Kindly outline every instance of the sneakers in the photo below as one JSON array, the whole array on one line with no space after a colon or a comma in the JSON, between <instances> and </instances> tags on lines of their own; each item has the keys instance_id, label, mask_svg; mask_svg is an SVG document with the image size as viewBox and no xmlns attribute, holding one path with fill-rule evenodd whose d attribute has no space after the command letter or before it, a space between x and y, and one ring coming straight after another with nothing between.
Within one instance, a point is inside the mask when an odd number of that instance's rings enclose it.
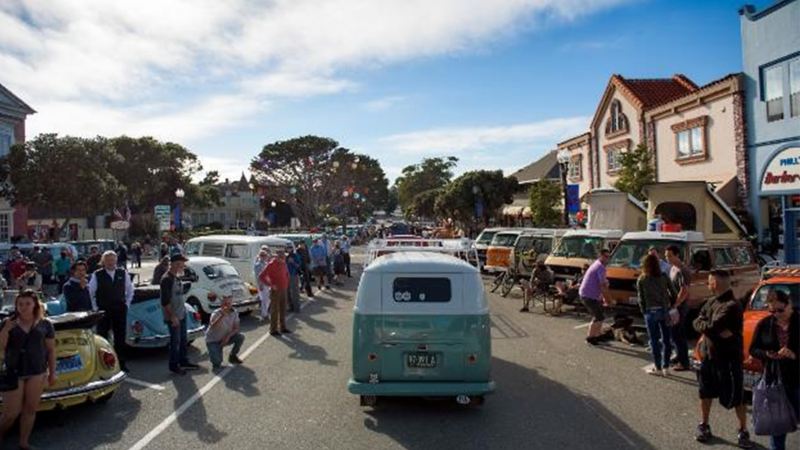
<instances>
[{"instance_id":1,"label":"sneakers","mask_svg":"<svg viewBox=\"0 0 800 450\"><path fill-rule=\"evenodd\" d=\"M197 370L201 367L198 365L190 362L180 363L180 368L181 368L185 370Z\"/></svg>"},{"instance_id":2,"label":"sneakers","mask_svg":"<svg viewBox=\"0 0 800 450\"><path fill-rule=\"evenodd\" d=\"M588 344L595 346L597 346L599 345L599 341L597 337L586 337L585 340Z\"/></svg>"},{"instance_id":3,"label":"sneakers","mask_svg":"<svg viewBox=\"0 0 800 450\"><path fill-rule=\"evenodd\" d=\"M671 370L667 367L661 369L661 375L665 377L669 376L670 372L668 371Z\"/></svg>"},{"instance_id":4,"label":"sneakers","mask_svg":"<svg viewBox=\"0 0 800 450\"><path fill-rule=\"evenodd\" d=\"M695 438L697 442L705 443L709 441L712 437L711 429L708 424L701 423L697 427Z\"/></svg>"},{"instance_id":5,"label":"sneakers","mask_svg":"<svg viewBox=\"0 0 800 450\"><path fill-rule=\"evenodd\" d=\"M528 307L524 307L519 310L521 312L529 312L529 308Z\"/></svg>"},{"instance_id":6,"label":"sneakers","mask_svg":"<svg viewBox=\"0 0 800 450\"><path fill-rule=\"evenodd\" d=\"M662 376L663 374L663 369L659 369L654 366L653 367L649 367L646 372L647 372L647 374L655 376Z\"/></svg>"},{"instance_id":7,"label":"sneakers","mask_svg":"<svg viewBox=\"0 0 800 450\"><path fill-rule=\"evenodd\" d=\"M241 364L244 362L236 355L230 355L228 359L228 361L232 364Z\"/></svg>"},{"instance_id":8,"label":"sneakers","mask_svg":"<svg viewBox=\"0 0 800 450\"><path fill-rule=\"evenodd\" d=\"M754 443L750 439L750 433L746 430L739 430L737 437L737 444L739 448L747 449L754 448Z\"/></svg>"}]
</instances>

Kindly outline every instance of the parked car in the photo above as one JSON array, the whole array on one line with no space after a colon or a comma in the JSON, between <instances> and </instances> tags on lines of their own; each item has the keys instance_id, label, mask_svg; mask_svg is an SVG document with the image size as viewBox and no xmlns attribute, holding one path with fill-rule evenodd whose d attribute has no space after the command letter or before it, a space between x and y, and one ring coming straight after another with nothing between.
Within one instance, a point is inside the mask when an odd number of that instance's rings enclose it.
<instances>
[{"instance_id":1,"label":"parked car","mask_svg":"<svg viewBox=\"0 0 800 450\"><path fill-rule=\"evenodd\" d=\"M60 259L61 250L66 250L68 254L75 256L79 253L76 247L69 243L58 242L54 243L29 243L20 243L14 244L4 243L0 243L0 261L4 261L8 260L11 248L16 246L26 258L30 257L33 252L34 247L38 247L42 249L47 248L49 249L53 257L54 262Z\"/></svg>"},{"instance_id":2,"label":"parked car","mask_svg":"<svg viewBox=\"0 0 800 450\"><path fill-rule=\"evenodd\" d=\"M478 269L460 259L433 251L417 248L385 255L377 259L364 271L357 291L353 323L352 377L348 383L348 392L360 396L361 406L374 406L380 396L455 397L460 404L481 404L485 395L494 391L495 385L490 376L491 346L489 308Z\"/></svg>"},{"instance_id":3,"label":"parked car","mask_svg":"<svg viewBox=\"0 0 800 450\"><path fill-rule=\"evenodd\" d=\"M591 264L598 256L601 249L612 250L623 236L623 231L619 230L578 229L566 231L556 244L551 254L546 258L545 263L553 272L556 281L573 281L582 271L584 265Z\"/></svg>"},{"instance_id":4,"label":"parked car","mask_svg":"<svg viewBox=\"0 0 800 450\"><path fill-rule=\"evenodd\" d=\"M229 295L233 296L233 305L238 314L248 314L260 307L256 289L246 286L239 273L231 263L221 258L192 256L186 264L183 280L190 282L191 286L186 294L187 301L194 309L200 313L202 323L207 324L212 312L220 306L223 297Z\"/></svg>"},{"instance_id":5,"label":"parked car","mask_svg":"<svg viewBox=\"0 0 800 450\"><path fill-rule=\"evenodd\" d=\"M86 259L90 254L90 250L92 246L96 246L100 254L109 250L115 250L117 246L116 242L114 240L106 239L94 240L74 241L70 242L78 251L77 257Z\"/></svg>"},{"instance_id":6,"label":"parked car","mask_svg":"<svg viewBox=\"0 0 800 450\"><path fill-rule=\"evenodd\" d=\"M215 235L192 238L185 244L185 252L187 256L207 256L223 258L233 264L244 281L253 286L257 285L253 268L255 260L262 246L266 246L274 252L279 249L284 249L288 246L294 246L291 240L268 236Z\"/></svg>"},{"instance_id":7,"label":"parked car","mask_svg":"<svg viewBox=\"0 0 800 450\"><path fill-rule=\"evenodd\" d=\"M480 267L482 272L484 271L484 267L486 263L486 256L488 247L492 240L495 234L500 231L505 230L502 228L485 228L477 237L474 243L474 246L477 251L480 262Z\"/></svg>"},{"instance_id":8,"label":"parked car","mask_svg":"<svg viewBox=\"0 0 800 450\"><path fill-rule=\"evenodd\" d=\"M757 359L750 357L749 349L753 339L753 335L758 322L769 315L767 308L767 298L771 291L778 290L785 292L792 301L794 310L800 311L800 265L791 267L779 267L770 269L764 274L764 278L753 293L745 309L743 329L744 345L744 386L750 390L760 378L762 367L761 362Z\"/></svg>"},{"instance_id":9,"label":"parked car","mask_svg":"<svg viewBox=\"0 0 800 450\"><path fill-rule=\"evenodd\" d=\"M102 316L103 312L81 312L77 313L48 314L48 319L53 322L56 333L56 364L57 380L55 386L45 386L38 411L66 408L87 402L98 403L105 403L112 397L126 376L120 369L117 357L111 344L99 335L94 334L92 328ZM18 292L9 290L4 293L4 305L0 318L6 318L13 310L13 299ZM0 353L0 360L4 357Z\"/></svg>"}]
</instances>

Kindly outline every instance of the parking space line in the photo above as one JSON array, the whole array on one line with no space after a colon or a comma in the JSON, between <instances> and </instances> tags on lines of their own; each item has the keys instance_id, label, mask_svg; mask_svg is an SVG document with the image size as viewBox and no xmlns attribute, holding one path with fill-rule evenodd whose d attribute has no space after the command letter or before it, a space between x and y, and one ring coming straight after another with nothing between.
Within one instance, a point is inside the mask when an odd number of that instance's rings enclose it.
<instances>
[{"instance_id":1,"label":"parking space line","mask_svg":"<svg viewBox=\"0 0 800 450\"><path fill-rule=\"evenodd\" d=\"M128 376L125 380L126 382L143 387L161 391L165 390L165 387L158 384L155 384L129 377Z\"/></svg>"},{"instance_id":2,"label":"parking space line","mask_svg":"<svg viewBox=\"0 0 800 450\"><path fill-rule=\"evenodd\" d=\"M586 328L590 326L592 322L588 322L583 324L572 327L577 330L577 329L581 329ZM603 325L610 325L614 322L609 321L605 321L604 320Z\"/></svg>"},{"instance_id":3,"label":"parking space line","mask_svg":"<svg viewBox=\"0 0 800 450\"><path fill-rule=\"evenodd\" d=\"M205 385L201 388L148 433L128 449L131 450L140 450L144 448L157 437L162 433L184 413L232 371L235 366L228 366L215 376ZM241 359L246 360L250 354L271 336L268 329L262 336L241 354ZM303 303L300 307L301 312L308 305L315 302L315 297ZM291 319L296 313L292 313L287 316L287 319Z\"/></svg>"}]
</instances>

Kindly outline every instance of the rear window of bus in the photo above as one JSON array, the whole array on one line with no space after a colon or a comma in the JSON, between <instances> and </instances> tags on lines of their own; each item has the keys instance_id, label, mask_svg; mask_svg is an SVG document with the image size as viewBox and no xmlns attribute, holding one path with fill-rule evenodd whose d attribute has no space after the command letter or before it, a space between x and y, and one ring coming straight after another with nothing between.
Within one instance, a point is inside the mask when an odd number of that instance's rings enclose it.
<instances>
[{"instance_id":1,"label":"rear window of bus","mask_svg":"<svg viewBox=\"0 0 800 450\"><path fill-rule=\"evenodd\" d=\"M393 280L393 298L395 302L402 303L445 303L450 301L452 296L451 287L451 283L449 278L420 278L400 277Z\"/></svg>"}]
</instances>

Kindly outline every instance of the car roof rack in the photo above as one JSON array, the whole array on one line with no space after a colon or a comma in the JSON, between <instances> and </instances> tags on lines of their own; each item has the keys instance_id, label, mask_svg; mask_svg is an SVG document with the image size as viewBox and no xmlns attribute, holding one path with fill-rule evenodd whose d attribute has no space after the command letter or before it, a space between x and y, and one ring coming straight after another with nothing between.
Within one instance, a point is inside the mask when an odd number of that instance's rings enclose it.
<instances>
[{"instance_id":1,"label":"car roof rack","mask_svg":"<svg viewBox=\"0 0 800 450\"><path fill-rule=\"evenodd\" d=\"M445 239L397 239L387 238L385 239L375 239L368 244L368 254L364 266L366 267L377 258L387 253L407 251L413 251L442 253L465 259L461 256L465 256L468 262L478 264L477 251L473 245L473 241L467 238Z\"/></svg>"},{"instance_id":2,"label":"car roof rack","mask_svg":"<svg viewBox=\"0 0 800 450\"><path fill-rule=\"evenodd\" d=\"M800 264L786 264L779 261L774 261L765 265L762 270L762 279L767 279L775 277L800 277Z\"/></svg>"}]
</instances>

